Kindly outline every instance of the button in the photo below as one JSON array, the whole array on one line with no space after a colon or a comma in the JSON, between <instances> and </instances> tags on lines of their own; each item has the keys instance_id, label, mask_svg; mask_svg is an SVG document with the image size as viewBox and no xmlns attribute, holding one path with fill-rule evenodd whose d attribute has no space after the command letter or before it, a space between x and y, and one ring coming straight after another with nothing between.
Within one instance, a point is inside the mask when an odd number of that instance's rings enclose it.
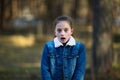
<instances>
[{"instance_id":1,"label":"button","mask_svg":"<svg viewBox=\"0 0 120 80\"><path fill-rule=\"evenodd\" d=\"M68 55L63 55L64 58L68 57L66 56Z\"/></svg>"},{"instance_id":2,"label":"button","mask_svg":"<svg viewBox=\"0 0 120 80\"><path fill-rule=\"evenodd\" d=\"M68 66L64 66L65 70L67 67Z\"/></svg>"},{"instance_id":3,"label":"button","mask_svg":"<svg viewBox=\"0 0 120 80\"><path fill-rule=\"evenodd\" d=\"M63 80L63 76L58 76L58 78Z\"/></svg>"},{"instance_id":4,"label":"button","mask_svg":"<svg viewBox=\"0 0 120 80\"><path fill-rule=\"evenodd\" d=\"M65 77L64 75L64 78L68 78L67 74Z\"/></svg>"}]
</instances>

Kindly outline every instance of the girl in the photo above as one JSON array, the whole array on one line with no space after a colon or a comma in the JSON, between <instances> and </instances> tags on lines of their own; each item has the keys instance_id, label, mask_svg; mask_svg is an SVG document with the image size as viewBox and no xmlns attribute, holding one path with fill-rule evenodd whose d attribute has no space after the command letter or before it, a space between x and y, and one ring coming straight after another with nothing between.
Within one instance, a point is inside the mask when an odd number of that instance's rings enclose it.
<instances>
[{"instance_id":1,"label":"girl","mask_svg":"<svg viewBox=\"0 0 120 80\"><path fill-rule=\"evenodd\" d=\"M84 77L86 65L86 52L85 45L83 43L76 41L75 40L73 36L72 37L73 31L73 23L71 18L66 16L59 16L55 21L55 25L54 23L55 29L55 36L54 40L50 41L45 44L42 56L41 65L41 76L42 80L84 80Z\"/></svg>"}]
</instances>

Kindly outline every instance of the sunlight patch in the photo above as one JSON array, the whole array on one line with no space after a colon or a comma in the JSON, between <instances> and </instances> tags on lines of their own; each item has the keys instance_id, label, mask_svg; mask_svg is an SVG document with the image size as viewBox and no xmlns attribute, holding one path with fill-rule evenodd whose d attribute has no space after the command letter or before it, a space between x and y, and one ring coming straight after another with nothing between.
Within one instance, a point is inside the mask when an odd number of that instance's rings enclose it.
<instances>
[{"instance_id":1,"label":"sunlight patch","mask_svg":"<svg viewBox=\"0 0 120 80\"><path fill-rule=\"evenodd\" d=\"M12 36L10 39L10 40L14 46L21 47L29 47L34 45L35 41L35 39L33 35L26 36L18 35L14 35L16 36Z\"/></svg>"}]
</instances>

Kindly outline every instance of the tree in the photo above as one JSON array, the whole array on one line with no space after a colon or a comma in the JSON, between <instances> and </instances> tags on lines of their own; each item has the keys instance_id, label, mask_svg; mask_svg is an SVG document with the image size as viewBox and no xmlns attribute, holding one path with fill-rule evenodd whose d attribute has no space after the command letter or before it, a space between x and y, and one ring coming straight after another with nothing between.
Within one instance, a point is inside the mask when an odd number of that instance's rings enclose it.
<instances>
[{"instance_id":1,"label":"tree","mask_svg":"<svg viewBox=\"0 0 120 80\"><path fill-rule=\"evenodd\" d=\"M94 71L93 71L95 74L100 73L109 73L110 69L111 71L112 61L112 21L113 23L112 19L113 21L112 16L112 7L113 2L112 1L114 0L91 0L92 3L90 3L94 6L92 6L93 12L93 50L92 48L93 52L92 55L93 63L93 67Z\"/></svg>"},{"instance_id":2,"label":"tree","mask_svg":"<svg viewBox=\"0 0 120 80\"><path fill-rule=\"evenodd\" d=\"M76 19L80 16L78 14L79 8L80 3L79 5L80 1L81 0L73 0L73 4L71 10L71 16L75 19Z\"/></svg>"},{"instance_id":3,"label":"tree","mask_svg":"<svg viewBox=\"0 0 120 80\"><path fill-rule=\"evenodd\" d=\"M0 0L0 18L1 16L0 25L0 30L4 29L3 28L3 24L4 14L4 1L2 0Z\"/></svg>"},{"instance_id":4,"label":"tree","mask_svg":"<svg viewBox=\"0 0 120 80\"><path fill-rule=\"evenodd\" d=\"M1 0L0 3L0 19L1 17L0 24L0 30L3 31L7 29L5 22L11 19L13 13L12 12L12 0Z\"/></svg>"},{"instance_id":5,"label":"tree","mask_svg":"<svg viewBox=\"0 0 120 80\"><path fill-rule=\"evenodd\" d=\"M44 26L46 27L43 27L43 33L45 34L49 33L49 35L51 31L52 32L51 30L53 29L52 25L50 24L52 24L54 19L57 17L62 15L63 13L64 0L45 0L46 9L46 13L47 13L45 17L45 25ZM46 24L46 22L47 22L47 23ZM47 28L47 29L46 30L46 28Z\"/></svg>"}]
</instances>

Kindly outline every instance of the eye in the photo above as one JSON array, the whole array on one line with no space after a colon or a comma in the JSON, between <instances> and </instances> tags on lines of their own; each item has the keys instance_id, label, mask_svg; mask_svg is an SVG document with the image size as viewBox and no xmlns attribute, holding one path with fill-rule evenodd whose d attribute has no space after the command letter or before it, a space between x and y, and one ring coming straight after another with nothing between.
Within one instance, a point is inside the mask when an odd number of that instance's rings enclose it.
<instances>
[{"instance_id":1,"label":"eye","mask_svg":"<svg viewBox=\"0 0 120 80\"><path fill-rule=\"evenodd\" d=\"M68 31L67 27L66 29L64 29L65 32L69 32Z\"/></svg>"},{"instance_id":2,"label":"eye","mask_svg":"<svg viewBox=\"0 0 120 80\"><path fill-rule=\"evenodd\" d=\"M57 31L59 34L62 30L61 29L57 29Z\"/></svg>"}]
</instances>

